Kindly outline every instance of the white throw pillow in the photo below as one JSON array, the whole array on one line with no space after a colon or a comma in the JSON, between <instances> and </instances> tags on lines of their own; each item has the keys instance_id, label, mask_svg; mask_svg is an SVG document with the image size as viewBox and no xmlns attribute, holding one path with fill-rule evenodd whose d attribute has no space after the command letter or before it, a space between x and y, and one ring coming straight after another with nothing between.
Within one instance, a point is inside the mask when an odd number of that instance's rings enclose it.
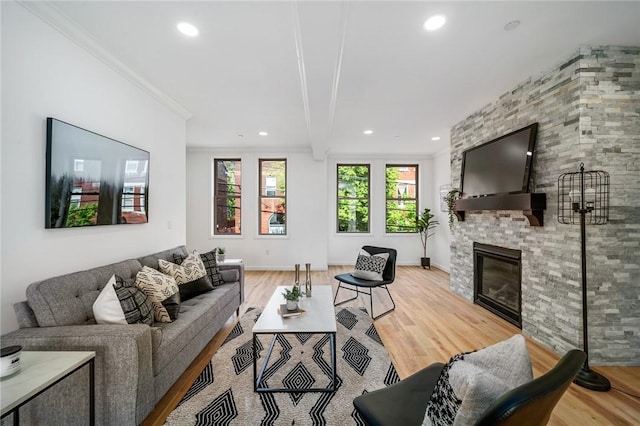
<instances>
[{"instance_id":1,"label":"white throw pillow","mask_svg":"<svg viewBox=\"0 0 640 426\"><path fill-rule=\"evenodd\" d=\"M372 255L363 249L361 249L356 262L355 270L350 274L354 277L372 281L383 281L383 272L390 253L383 253Z\"/></svg>"},{"instance_id":2,"label":"white throw pillow","mask_svg":"<svg viewBox=\"0 0 640 426\"><path fill-rule=\"evenodd\" d=\"M114 287L116 280L114 275L109 280L98 296L93 305L93 313L97 324L128 324L125 315Z\"/></svg>"}]
</instances>

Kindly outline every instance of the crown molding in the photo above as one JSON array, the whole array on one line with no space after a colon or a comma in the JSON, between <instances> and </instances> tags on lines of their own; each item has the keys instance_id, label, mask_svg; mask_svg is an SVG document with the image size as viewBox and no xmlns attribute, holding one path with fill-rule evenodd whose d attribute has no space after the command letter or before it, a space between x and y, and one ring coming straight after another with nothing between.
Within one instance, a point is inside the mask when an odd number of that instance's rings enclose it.
<instances>
[{"instance_id":1,"label":"crown molding","mask_svg":"<svg viewBox=\"0 0 640 426\"><path fill-rule=\"evenodd\" d=\"M32 1L18 0L19 4L82 48L122 76L185 120L189 119L194 115L175 100L142 77L105 49L83 28L78 24L66 16L50 1Z\"/></svg>"}]
</instances>

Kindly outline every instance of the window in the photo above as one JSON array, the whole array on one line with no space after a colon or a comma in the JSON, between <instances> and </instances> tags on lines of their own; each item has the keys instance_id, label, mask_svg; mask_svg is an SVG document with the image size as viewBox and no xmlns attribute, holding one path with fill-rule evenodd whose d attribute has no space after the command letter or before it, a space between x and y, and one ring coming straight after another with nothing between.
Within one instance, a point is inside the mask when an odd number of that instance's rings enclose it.
<instances>
[{"instance_id":1,"label":"window","mask_svg":"<svg viewBox=\"0 0 640 426\"><path fill-rule=\"evenodd\" d=\"M369 232L370 180L370 166L367 164L337 164L337 233L350 233Z\"/></svg>"},{"instance_id":2,"label":"window","mask_svg":"<svg viewBox=\"0 0 640 426\"><path fill-rule=\"evenodd\" d=\"M287 234L286 223L286 159L259 159L259 174L260 178L259 187L259 235L280 235Z\"/></svg>"},{"instance_id":3,"label":"window","mask_svg":"<svg viewBox=\"0 0 640 426\"><path fill-rule=\"evenodd\" d=\"M385 174L386 178L386 233L411 233L416 232L416 222L418 202L417 195L417 187L418 165L387 165Z\"/></svg>"},{"instance_id":4,"label":"window","mask_svg":"<svg viewBox=\"0 0 640 426\"><path fill-rule=\"evenodd\" d=\"M214 206L213 231L214 235L237 235L241 234L241 198L242 176L242 168L240 159L214 159L214 168L213 184L214 192Z\"/></svg>"}]
</instances>

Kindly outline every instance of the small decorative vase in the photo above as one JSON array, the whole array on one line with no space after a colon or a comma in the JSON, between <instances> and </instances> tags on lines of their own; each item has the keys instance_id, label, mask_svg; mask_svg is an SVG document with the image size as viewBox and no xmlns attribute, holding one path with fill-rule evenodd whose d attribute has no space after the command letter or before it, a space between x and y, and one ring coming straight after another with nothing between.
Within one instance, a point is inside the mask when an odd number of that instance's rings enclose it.
<instances>
[{"instance_id":1,"label":"small decorative vase","mask_svg":"<svg viewBox=\"0 0 640 426\"><path fill-rule=\"evenodd\" d=\"M217 262L224 262L225 260L225 254L223 253L217 253Z\"/></svg>"},{"instance_id":2,"label":"small decorative vase","mask_svg":"<svg viewBox=\"0 0 640 426\"><path fill-rule=\"evenodd\" d=\"M300 283L300 264L295 264L295 279L294 283L296 287L299 287Z\"/></svg>"},{"instance_id":3,"label":"small decorative vase","mask_svg":"<svg viewBox=\"0 0 640 426\"><path fill-rule=\"evenodd\" d=\"M298 307L298 301L296 300L287 300L286 303L286 307L288 311L295 311Z\"/></svg>"},{"instance_id":4,"label":"small decorative vase","mask_svg":"<svg viewBox=\"0 0 640 426\"><path fill-rule=\"evenodd\" d=\"M307 297L311 297L312 295L311 271L311 266L309 262L305 264L306 268L306 272L305 289L305 296Z\"/></svg>"}]
</instances>

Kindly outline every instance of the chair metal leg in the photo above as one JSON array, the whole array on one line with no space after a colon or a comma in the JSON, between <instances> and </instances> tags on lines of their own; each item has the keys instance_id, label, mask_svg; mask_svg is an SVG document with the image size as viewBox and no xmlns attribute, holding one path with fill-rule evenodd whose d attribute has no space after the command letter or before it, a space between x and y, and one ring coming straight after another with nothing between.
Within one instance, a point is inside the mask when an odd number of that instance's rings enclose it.
<instances>
[{"instance_id":1,"label":"chair metal leg","mask_svg":"<svg viewBox=\"0 0 640 426\"><path fill-rule=\"evenodd\" d=\"M383 285L385 286L380 286L385 288L393 305L393 307L379 315L375 316L373 314L373 298L371 294L371 314L372 318L374 321L379 318L395 310L396 305L388 289L387 285ZM372 289L369 290L372 292Z\"/></svg>"},{"instance_id":2,"label":"chair metal leg","mask_svg":"<svg viewBox=\"0 0 640 426\"><path fill-rule=\"evenodd\" d=\"M370 300L370 310L371 316L374 321L379 318L395 310L396 305L388 289L387 285L383 285L378 287L382 287L386 290L393 305L394 306L381 314L374 316L373 309L373 295L372 297L373 288L369 288L369 292L360 291L357 287L353 288L343 287L341 281L339 281L339 285L336 291L334 298L334 306L338 306L350 301L357 299L359 294L363 294L369 296ZM357 294L353 297L340 302L336 303L338 293L341 288L355 292Z\"/></svg>"},{"instance_id":3,"label":"chair metal leg","mask_svg":"<svg viewBox=\"0 0 640 426\"><path fill-rule=\"evenodd\" d=\"M342 282L339 281L339 285L336 291L334 298L334 306L338 306L350 301L355 300L358 296L359 291L350 288L344 287L341 286ZM353 297L345 300L338 303L336 303L338 293L340 289L341 288L342 288L346 290L355 291L356 295Z\"/></svg>"}]
</instances>

